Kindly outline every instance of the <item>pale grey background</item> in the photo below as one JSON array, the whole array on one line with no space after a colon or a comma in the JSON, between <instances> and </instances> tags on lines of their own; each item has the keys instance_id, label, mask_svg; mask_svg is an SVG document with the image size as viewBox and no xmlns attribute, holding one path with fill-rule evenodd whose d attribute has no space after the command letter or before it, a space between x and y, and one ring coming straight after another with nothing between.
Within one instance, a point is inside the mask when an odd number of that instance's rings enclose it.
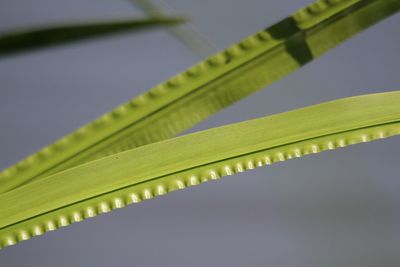
<instances>
[{"instance_id":1,"label":"pale grey background","mask_svg":"<svg viewBox=\"0 0 400 267\"><path fill-rule=\"evenodd\" d=\"M207 266L400 266L400 174L399 155L400 141L399 137L324 153L278 164L181 191L88 220L0 251L0 266ZM126 34L82 42L27 54L0 59L0 170L134 96L193 64L199 59L162 29L136 34ZM321 58L279 82L227 109L198 126L196 130L261 116L347 96L398 89L400 65L398 51L400 39L400 16L394 16L358 36ZM176 10L191 15L195 29L206 37L219 49L275 22L308 3L308 1L272 0L219 0L207 1L167 0L168 4ZM81 19L94 19L143 14L126 1L88 0L0 0L0 31L16 27Z\"/></svg>"}]
</instances>

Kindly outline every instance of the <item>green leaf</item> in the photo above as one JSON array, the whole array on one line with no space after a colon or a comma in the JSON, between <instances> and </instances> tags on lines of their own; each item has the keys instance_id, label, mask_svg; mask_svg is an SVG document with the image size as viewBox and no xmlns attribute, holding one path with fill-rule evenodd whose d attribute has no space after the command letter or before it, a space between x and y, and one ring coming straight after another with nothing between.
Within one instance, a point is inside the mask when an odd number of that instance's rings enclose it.
<instances>
[{"instance_id":1,"label":"green leaf","mask_svg":"<svg viewBox=\"0 0 400 267\"><path fill-rule=\"evenodd\" d=\"M390 92L342 99L266 117L220 127L152 144L116 154L61 172L0 195L0 247L4 247L46 232L102 213L179 189L258 167L310 154L400 134L400 91Z\"/></svg>"},{"instance_id":2,"label":"green leaf","mask_svg":"<svg viewBox=\"0 0 400 267\"><path fill-rule=\"evenodd\" d=\"M128 102L26 159L0 173L0 194L22 185L86 162L119 152L173 137L220 110L283 77L357 33L386 17L397 12L400 8L400 2L396 0L368 1L353 0L338 0L334 1L318 1L276 24L245 39L238 43L192 67L182 73L159 85L135 99Z\"/></svg>"},{"instance_id":3,"label":"green leaf","mask_svg":"<svg viewBox=\"0 0 400 267\"><path fill-rule=\"evenodd\" d=\"M179 18L157 17L159 18L143 19L124 19L105 21L100 21L88 23L80 23L72 24L21 30L5 33L0 36L0 56L4 56L37 48L46 47L89 38L109 34L120 32L140 30L151 27L167 25L172 25L184 22L183 18Z\"/></svg>"}]
</instances>

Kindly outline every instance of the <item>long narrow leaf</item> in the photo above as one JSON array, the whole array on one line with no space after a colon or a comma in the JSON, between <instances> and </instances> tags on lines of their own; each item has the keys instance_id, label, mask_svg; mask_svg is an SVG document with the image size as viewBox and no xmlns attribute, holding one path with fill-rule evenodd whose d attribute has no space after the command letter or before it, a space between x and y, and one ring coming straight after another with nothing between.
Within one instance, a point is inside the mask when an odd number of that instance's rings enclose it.
<instances>
[{"instance_id":1,"label":"long narrow leaf","mask_svg":"<svg viewBox=\"0 0 400 267\"><path fill-rule=\"evenodd\" d=\"M123 152L64 171L0 195L0 247L7 246L60 227L133 203L224 176L285 160L336 148L400 134L400 91L390 92L349 98L330 102L270 116L216 128L152 144Z\"/></svg>"},{"instance_id":2,"label":"long narrow leaf","mask_svg":"<svg viewBox=\"0 0 400 267\"><path fill-rule=\"evenodd\" d=\"M214 113L292 72L311 60L350 37L386 17L397 12L400 8L400 1L396 0L339 0L337 1L319 1L299 11L278 23L245 39L239 43L194 66L182 73L159 85L135 99L128 102L64 138L0 173L0 193L80 164L112 154L172 137L191 127Z\"/></svg>"},{"instance_id":3,"label":"long narrow leaf","mask_svg":"<svg viewBox=\"0 0 400 267\"><path fill-rule=\"evenodd\" d=\"M177 18L159 17L161 18L141 19L131 19L107 21L100 21L96 22L53 26L49 27L42 27L38 28L21 30L7 33L0 35L0 56L4 56L37 48L46 47L89 38L119 32L139 30L151 27L177 24L185 21L181 18Z\"/></svg>"}]
</instances>

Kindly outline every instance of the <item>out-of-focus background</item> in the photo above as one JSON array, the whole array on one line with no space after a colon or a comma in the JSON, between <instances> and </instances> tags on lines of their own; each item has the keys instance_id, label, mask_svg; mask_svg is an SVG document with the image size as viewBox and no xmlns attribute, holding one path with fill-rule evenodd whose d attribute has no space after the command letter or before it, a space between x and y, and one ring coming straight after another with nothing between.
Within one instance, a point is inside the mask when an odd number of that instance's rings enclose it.
<instances>
[{"instance_id":1,"label":"out-of-focus background","mask_svg":"<svg viewBox=\"0 0 400 267\"><path fill-rule=\"evenodd\" d=\"M172 266L353 266L400 266L400 260L400 137L337 150L273 165L174 193L90 219L0 251L0 267L22 266ZM0 59L0 169L7 167L51 142L193 64L201 59L163 29L98 38ZM349 96L399 89L400 54L397 53L400 41L400 16L396 15L378 24L291 75L214 116L192 130L199 130ZM176 14L187 14L191 19L191 27L211 43L216 51L283 18L310 2L302 0L211 0L196 1L180 0L163 0L164 4ZM145 15L128 0L109 1L105 0L1 0L0 5L0 32L20 27L63 22Z\"/></svg>"}]
</instances>

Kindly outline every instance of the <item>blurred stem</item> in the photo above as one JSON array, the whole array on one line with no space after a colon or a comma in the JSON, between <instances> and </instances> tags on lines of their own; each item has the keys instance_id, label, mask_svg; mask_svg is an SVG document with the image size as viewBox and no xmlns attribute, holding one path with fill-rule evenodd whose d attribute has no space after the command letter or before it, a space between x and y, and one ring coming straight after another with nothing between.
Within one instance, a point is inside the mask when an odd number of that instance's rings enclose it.
<instances>
[{"instance_id":1,"label":"blurred stem","mask_svg":"<svg viewBox=\"0 0 400 267\"><path fill-rule=\"evenodd\" d=\"M207 57L214 53L215 50L209 41L205 37L201 35L197 32L191 27L186 24L181 26L167 27L168 32L174 37L182 43L188 48L196 55L202 57ZM152 18L156 18L163 17L166 15L163 10L160 8L150 0L130 0L134 5L143 11Z\"/></svg>"}]
</instances>

